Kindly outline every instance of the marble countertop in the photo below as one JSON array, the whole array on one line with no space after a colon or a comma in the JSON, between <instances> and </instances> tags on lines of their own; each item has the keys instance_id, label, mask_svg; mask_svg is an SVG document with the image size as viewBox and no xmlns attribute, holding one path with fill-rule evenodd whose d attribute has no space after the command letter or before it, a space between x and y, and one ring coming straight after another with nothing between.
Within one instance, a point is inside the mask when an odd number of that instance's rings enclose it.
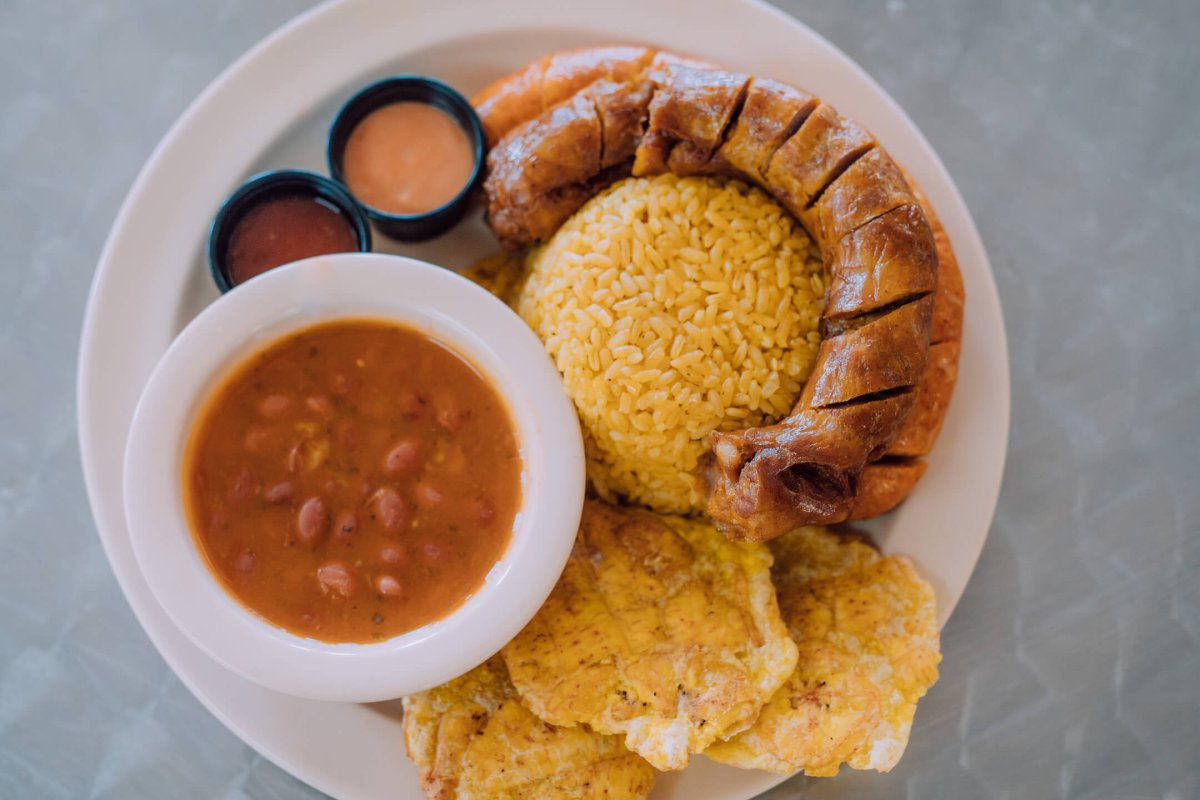
<instances>
[{"instance_id":1,"label":"marble countertop","mask_svg":"<svg viewBox=\"0 0 1200 800\"><path fill-rule=\"evenodd\" d=\"M975 798L1199 798L1200 794L1200 165L1200 9L1192 0L1148 4L991 2L933 3L784 0L778 4L832 40L880 81L924 131L958 182L989 251L1005 309L1012 363L1013 415L1008 464L995 522L973 580L946 630L941 679L921 705L908 753L892 775L846 774L834 781L796 779L768 794L773 798ZM75 428L75 366L83 305L104 238L137 171L173 120L218 72L261 37L311 4L305 0L215 3L9 0L0 4L0 365L0 798L310 797L318 794L258 756L203 709L168 669L135 621L105 561L84 494Z\"/></svg>"}]
</instances>

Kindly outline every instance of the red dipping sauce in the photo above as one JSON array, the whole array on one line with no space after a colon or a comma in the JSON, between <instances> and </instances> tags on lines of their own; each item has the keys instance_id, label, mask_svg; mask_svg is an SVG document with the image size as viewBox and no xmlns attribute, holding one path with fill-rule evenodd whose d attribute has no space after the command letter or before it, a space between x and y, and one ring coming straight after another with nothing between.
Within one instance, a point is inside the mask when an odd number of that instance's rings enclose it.
<instances>
[{"instance_id":1,"label":"red dipping sauce","mask_svg":"<svg viewBox=\"0 0 1200 800\"><path fill-rule=\"evenodd\" d=\"M313 196L297 194L276 197L265 201L246 212L236 224L230 236L224 262L226 275L231 285L236 285L280 265L314 256L358 250L358 240L351 222L336 208Z\"/></svg>"}]
</instances>

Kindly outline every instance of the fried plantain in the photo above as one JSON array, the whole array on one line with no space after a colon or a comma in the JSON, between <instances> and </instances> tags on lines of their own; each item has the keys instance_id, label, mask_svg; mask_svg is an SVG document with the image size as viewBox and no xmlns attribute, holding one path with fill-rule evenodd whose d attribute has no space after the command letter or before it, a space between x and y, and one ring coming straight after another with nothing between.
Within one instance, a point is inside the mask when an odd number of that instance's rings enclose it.
<instances>
[{"instance_id":1,"label":"fried plantain","mask_svg":"<svg viewBox=\"0 0 1200 800\"><path fill-rule=\"evenodd\" d=\"M683 769L691 754L748 727L795 667L796 650L781 619L769 575L771 555L764 545L729 542L708 523L624 509L589 500L585 507L580 533L563 575L539 614L502 652L515 686L530 709L545 721L560 725L585 723L600 732L624 734L626 745L661 770Z\"/></svg>"},{"instance_id":2,"label":"fried plantain","mask_svg":"<svg viewBox=\"0 0 1200 800\"><path fill-rule=\"evenodd\" d=\"M490 292L510 306L514 304L525 278L526 268L524 258L504 251L485 256L470 264L461 274Z\"/></svg>"},{"instance_id":3,"label":"fried plantain","mask_svg":"<svg viewBox=\"0 0 1200 800\"><path fill-rule=\"evenodd\" d=\"M890 770L898 761L907 743L917 701L937 679L939 639L933 589L920 577L907 557L881 555L862 542L843 539L821 528L802 528L770 543L776 560L773 571L781 612L799 648L798 665L782 689L770 701L750 729L705 751L714 760L735 766L784 773L800 770L811 776L836 776L843 762L856 769Z\"/></svg>"},{"instance_id":4,"label":"fried plantain","mask_svg":"<svg viewBox=\"0 0 1200 800\"><path fill-rule=\"evenodd\" d=\"M485 797L501 800L550 800L560 798L607 798L611 800L638 800L648 795L655 781L654 771L644 760L626 750L619 737L596 734L582 727L562 728L541 721L519 702L500 657L495 657L465 675L446 684L404 699L404 733L407 751L420 770L423 791L434 800L478 800Z\"/></svg>"}]
</instances>

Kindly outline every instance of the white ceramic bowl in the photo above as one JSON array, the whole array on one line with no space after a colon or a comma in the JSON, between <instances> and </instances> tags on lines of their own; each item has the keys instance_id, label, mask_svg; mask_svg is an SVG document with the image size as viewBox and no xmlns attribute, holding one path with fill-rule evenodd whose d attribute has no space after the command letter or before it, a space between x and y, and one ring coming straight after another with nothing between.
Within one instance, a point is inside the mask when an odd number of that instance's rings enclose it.
<instances>
[{"instance_id":1,"label":"white ceramic bowl","mask_svg":"<svg viewBox=\"0 0 1200 800\"><path fill-rule=\"evenodd\" d=\"M161 606L192 641L227 668L270 689L313 699L365 702L394 698L439 684L480 664L519 632L548 596L570 553L580 519L585 481L582 443L577 419L556 371L536 337L515 313L486 291L457 274L423 262L395 256L356 253L314 258L271 271L243 284L208 307L181 332L153 371L135 412L124 461L124 500L131 540L141 570ZM290 332L324 321L358 316L402 322L450 344L486 373L507 402L516 427L523 459L522 502L509 547L477 591L446 618L382 643L329 644L291 634L250 613L220 586L198 551L184 513L182 487L184 447L200 407L223 375L252 353Z\"/></svg>"}]
</instances>

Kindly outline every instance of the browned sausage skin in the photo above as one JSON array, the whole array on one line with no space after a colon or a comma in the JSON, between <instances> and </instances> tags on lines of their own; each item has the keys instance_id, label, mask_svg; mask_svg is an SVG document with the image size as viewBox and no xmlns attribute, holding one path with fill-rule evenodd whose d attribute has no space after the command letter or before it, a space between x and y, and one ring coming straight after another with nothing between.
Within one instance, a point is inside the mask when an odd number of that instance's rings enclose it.
<instances>
[{"instance_id":1,"label":"browned sausage skin","mask_svg":"<svg viewBox=\"0 0 1200 800\"><path fill-rule=\"evenodd\" d=\"M697 67L716 67L712 63L636 46L619 45L575 49L547 55L522 69L491 84L471 100L481 118L490 148L511 129L570 97L583 88L598 80L624 83L639 77L648 69L658 69L670 64L682 64Z\"/></svg>"},{"instance_id":2,"label":"browned sausage skin","mask_svg":"<svg viewBox=\"0 0 1200 800\"><path fill-rule=\"evenodd\" d=\"M645 48L607 47L552 55L491 86L475 102L494 145L488 155L488 222L505 248L518 249L547 238L587 199L619 177L665 173L729 176L758 185L776 197L813 236L825 260L827 299L823 338L814 370L790 416L777 425L710 435L713 458L706 470L709 515L730 538L762 541L802 525L832 523L894 506L911 488L925 467L911 458L925 454L937 432L953 380L948 348L942 348L934 370L928 362L932 328L953 332L954 298L939 292L938 261L944 232L931 230L925 203L872 135L814 96L789 86ZM903 446L875 468L866 467L887 454L896 440ZM914 405L921 411L910 426ZM961 320L961 279L957 309Z\"/></svg>"},{"instance_id":3,"label":"browned sausage skin","mask_svg":"<svg viewBox=\"0 0 1200 800\"><path fill-rule=\"evenodd\" d=\"M927 466L923 460L886 457L866 465L860 477L858 490L848 518L849 521L866 520L891 510L909 493L924 474Z\"/></svg>"},{"instance_id":4,"label":"browned sausage skin","mask_svg":"<svg viewBox=\"0 0 1200 800\"><path fill-rule=\"evenodd\" d=\"M921 457L929 454L941 430L956 381L963 319L964 293L962 276L949 237L932 207L917 185L909 178L909 182L933 230L938 262L938 282L933 304L930 349L925 371L915 393L914 404L884 457L865 468L859 479L859 486L849 519L863 520L891 510L902 502L925 472L926 466Z\"/></svg>"}]
</instances>

